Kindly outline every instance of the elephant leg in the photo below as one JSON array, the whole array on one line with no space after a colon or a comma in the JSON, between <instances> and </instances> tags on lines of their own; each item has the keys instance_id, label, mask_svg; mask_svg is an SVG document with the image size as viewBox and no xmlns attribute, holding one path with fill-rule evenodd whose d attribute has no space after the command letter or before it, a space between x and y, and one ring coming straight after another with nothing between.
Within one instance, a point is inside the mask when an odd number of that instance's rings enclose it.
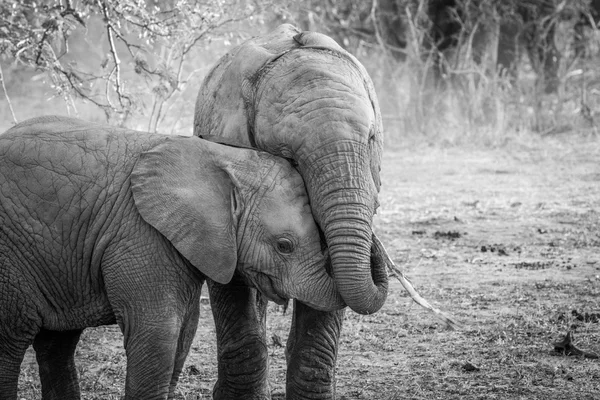
<instances>
[{"instance_id":1,"label":"elephant leg","mask_svg":"<svg viewBox=\"0 0 600 400\"><path fill-rule=\"evenodd\" d=\"M294 303L293 320L286 348L287 368L286 400L313 399L328 400L335 399L335 372L337 352L344 314L344 310L333 312L323 312L315 310L295 300Z\"/></svg>"},{"instance_id":2,"label":"elephant leg","mask_svg":"<svg viewBox=\"0 0 600 400\"><path fill-rule=\"evenodd\" d=\"M20 367L26 351L30 343L31 342L23 340L17 341L13 341L14 337L9 338L0 331L0 399L6 399L8 400L17 399L18 380L20 371Z\"/></svg>"},{"instance_id":3,"label":"elephant leg","mask_svg":"<svg viewBox=\"0 0 600 400\"><path fill-rule=\"evenodd\" d=\"M173 374L180 333L182 324L177 313L166 309L160 309L157 305L145 308L134 309L130 311L128 316L121 318L118 315L117 320L124 334L124 343L127 359L126 386L124 400L135 400L140 399L155 400L168 398ZM146 311L152 309L156 311Z\"/></svg>"},{"instance_id":4,"label":"elephant leg","mask_svg":"<svg viewBox=\"0 0 600 400\"><path fill-rule=\"evenodd\" d=\"M241 399L263 400L271 398L268 382L268 352L266 340L266 310L267 302L257 290L248 287L234 278L230 284L223 285L207 280L217 335L218 357L218 379L213 390L213 396L214 400Z\"/></svg>"},{"instance_id":5,"label":"elephant leg","mask_svg":"<svg viewBox=\"0 0 600 400\"><path fill-rule=\"evenodd\" d=\"M10 275L12 268L3 258L2 250L0 252L0 399L12 400L17 399L18 385L21 364L28 348L33 342L35 337L41 328L42 321L35 306L37 300L30 295L26 295L22 289L23 280L21 276Z\"/></svg>"},{"instance_id":6,"label":"elephant leg","mask_svg":"<svg viewBox=\"0 0 600 400\"><path fill-rule=\"evenodd\" d=\"M194 301L193 299L190 312L185 316L178 341L173 372L171 380L168 399L175 399L175 391L178 380L193 341L197 328L199 317L199 303L200 301L199 296Z\"/></svg>"},{"instance_id":7,"label":"elephant leg","mask_svg":"<svg viewBox=\"0 0 600 400\"><path fill-rule=\"evenodd\" d=\"M81 334L83 330L76 330L59 332L42 329L36 336L34 340L33 345L39 367L40 379L42 387L42 399L47 400L76 400L80 399L80 392L77 371L75 366L74 357L75 350Z\"/></svg>"}]
</instances>

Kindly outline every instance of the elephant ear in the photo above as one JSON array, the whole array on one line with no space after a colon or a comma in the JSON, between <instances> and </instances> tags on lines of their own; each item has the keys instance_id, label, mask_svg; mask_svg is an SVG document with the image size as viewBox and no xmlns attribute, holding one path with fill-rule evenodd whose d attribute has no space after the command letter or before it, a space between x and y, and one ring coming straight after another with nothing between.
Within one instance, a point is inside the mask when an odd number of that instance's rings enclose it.
<instances>
[{"instance_id":1,"label":"elephant ear","mask_svg":"<svg viewBox=\"0 0 600 400\"><path fill-rule=\"evenodd\" d=\"M238 207L237 191L227 172L215 163L216 158L205 141L199 138L169 138L142 154L134 167L131 177L132 192L135 204L142 218L166 237L187 260L210 279L223 284L231 280L237 264L237 248L236 239Z\"/></svg>"},{"instance_id":2,"label":"elephant ear","mask_svg":"<svg viewBox=\"0 0 600 400\"><path fill-rule=\"evenodd\" d=\"M296 48L300 46L293 37L301 32L297 28L289 24L283 24L268 34L248 40L235 48L221 58L204 79L196 101L194 123L194 135L198 136L211 132L221 132L220 136L227 136L235 138L244 138L243 145L256 147L251 129L253 125L253 109L255 85L259 72L265 66L292 48Z\"/></svg>"},{"instance_id":3,"label":"elephant ear","mask_svg":"<svg viewBox=\"0 0 600 400\"><path fill-rule=\"evenodd\" d=\"M335 50L340 52L347 53L335 40L330 37L320 33L316 32L309 31L305 31L298 34L294 36L294 40L299 44L304 47L311 47L327 49Z\"/></svg>"}]
</instances>

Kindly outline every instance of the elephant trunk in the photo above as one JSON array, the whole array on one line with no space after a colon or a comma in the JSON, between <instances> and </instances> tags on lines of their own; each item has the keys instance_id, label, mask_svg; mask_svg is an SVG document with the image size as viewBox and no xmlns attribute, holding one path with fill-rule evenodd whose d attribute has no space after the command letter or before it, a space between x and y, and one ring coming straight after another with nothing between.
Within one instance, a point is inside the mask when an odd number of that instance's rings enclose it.
<instances>
[{"instance_id":1,"label":"elephant trunk","mask_svg":"<svg viewBox=\"0 0 600 400\"><path fill-rule=\"evenodd\" d=\"M315 179L305 178L305 183L311 199L311 207L318 223L322 227L329 250L333 275L336 286L345 303L354 311L361 314L373 314L381 308L387 297L387 274L385 270L385 264L380 257L373 257L373 246L371 225L376 202L377 192L376 185L372 177L368 157L359 157L357 162L346 158L336 159L319 159L318 153L313 153L314 160L298 163L303 177L319 177ZM351 154L356 155L354 149Z\"/></svg>"},{"instance_id":2,"label":"elephant trunk","mask_svg":"<svg viewBox=\"0 0 600 400\"><path fill-rule=\"evenodd\" d=\"M302 272L294 279L291 286L303 289L299 292L292 295L292 297L313 308L320 311L332 312L347 307L338 290L334 281L327 273L325 268L321 268L322 263L318 262L318 266L313 267L303 268ZM303 285L298 285L297 282L303 282ZM326 261L330 262L329 257Z\"/></svg>"},{"instance_id":3,"label":"elephant trunk","mask_svg":"<svg viewBox=\"0 0 600 400\"><path fill-rule=\"evenodd\" d=\"M374 250L374 245L372 239L372 233L369 222L359 220L357 212L349 212L347 208L325 223L330 228L325 233L331 256L333 275L340 294L348 306L358 313L363 314L371 314L379 310L383 305L387 297L388 279L384 262Z\"/></svg>"}]
</instances>

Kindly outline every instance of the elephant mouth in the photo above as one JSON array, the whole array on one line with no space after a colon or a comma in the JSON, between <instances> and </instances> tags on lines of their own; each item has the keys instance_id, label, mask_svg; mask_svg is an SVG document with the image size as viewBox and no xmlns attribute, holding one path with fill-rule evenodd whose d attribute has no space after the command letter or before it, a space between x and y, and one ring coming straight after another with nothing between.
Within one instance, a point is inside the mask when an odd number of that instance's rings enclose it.
<instances>
[{"instance_id":1,"label":"elephant mouth","mask_svg":"<svg viewBox=\"0 0 600 400\"><path fill-rule=\"evenodd\" d=\"M259 291L262 294L269 300L274 302L279 305L287 304L288 299L279 295L275 289L275 287L272 278L265 274L260 273L251 278L252 283Z\"/></svg>"},{"instance_id":2,"label":"elephant mouth","mask_svg":"<svg viewBox=\"0 0 600 400\"><path fill-rule=\"evenodd\" d=\"M279 305L283 305L287 304L288 300L288 299L282 297L274 293L266 293L263 291L261 291L262 294L270 300L274 302Z\"/></svg>"}]
</instances>

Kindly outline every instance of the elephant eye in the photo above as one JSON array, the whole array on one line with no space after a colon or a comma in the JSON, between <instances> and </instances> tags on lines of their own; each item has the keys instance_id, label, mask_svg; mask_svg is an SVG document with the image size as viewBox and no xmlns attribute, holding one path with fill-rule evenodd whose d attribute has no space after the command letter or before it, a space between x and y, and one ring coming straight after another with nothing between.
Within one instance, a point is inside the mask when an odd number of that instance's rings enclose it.
<instances>
[{"instance_id":1,"label":"elephant eye","mask_svg":"<svg viewBox=\"0 0 600 400\"><path fill-rule=\"evenodd\" d=\"M283 254L291 254L294 250L294 246L291 240L290 240L286 238L279 238L277 241L277 251Z\"/></svg>"}]
</instances>

